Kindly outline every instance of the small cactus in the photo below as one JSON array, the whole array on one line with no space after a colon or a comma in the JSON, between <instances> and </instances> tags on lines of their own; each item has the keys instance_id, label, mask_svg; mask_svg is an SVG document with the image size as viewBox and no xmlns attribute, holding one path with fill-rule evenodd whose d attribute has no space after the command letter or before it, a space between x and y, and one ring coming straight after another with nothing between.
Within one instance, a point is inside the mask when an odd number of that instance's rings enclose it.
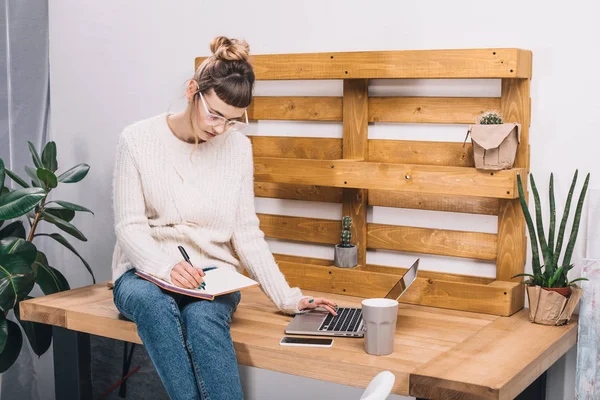
<instances>
[{"instance_id":1,"label":"small cactus","mask_svg":"<svg viewBox=\"0 0 600 400\"><path fill-rule=\"evenodd\" d=\"M342 242L340 247L348 248L353 246L350 242L352 237L351 230L352 218L348 216L344 216L342 221L343 229L341 233L341 242Z\"/></svg>"},{"instance_id":2,"label":"small cactus","mask_svg":"<svg viewBox=\"0 0 600 400\"><path fill-rule=\"evenodd\" d=\"M482 114L482 115L479 119L479 124L483 125L502 124L503 124L503 121L501 117L498 113L494 112L487 112Z\"/></svg>"}]
</instances>

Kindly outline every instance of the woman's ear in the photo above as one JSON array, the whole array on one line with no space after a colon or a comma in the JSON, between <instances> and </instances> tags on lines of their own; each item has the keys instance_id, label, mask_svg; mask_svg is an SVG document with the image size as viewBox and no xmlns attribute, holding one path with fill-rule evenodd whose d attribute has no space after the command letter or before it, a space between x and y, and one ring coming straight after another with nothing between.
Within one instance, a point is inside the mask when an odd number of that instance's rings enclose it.
<instances>
[{"instance_id":1,"label":"woman's ear","mask_svg":"<svg viewBox=\"0 0 600 400\"><path fill-rule=\"evenodd\" d=\"M197 82L193 79L191 79L188 83L186 90L186 98L188 102L190 102L195 94L198 92L199 87Z\"/></svg>"}]
</instances>

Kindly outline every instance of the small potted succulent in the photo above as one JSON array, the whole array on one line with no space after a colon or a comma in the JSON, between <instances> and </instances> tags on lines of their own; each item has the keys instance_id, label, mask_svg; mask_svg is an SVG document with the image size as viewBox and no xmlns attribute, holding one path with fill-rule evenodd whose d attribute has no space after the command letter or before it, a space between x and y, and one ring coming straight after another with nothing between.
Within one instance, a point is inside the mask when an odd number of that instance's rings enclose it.
<instances>
[{"instance_id":1,"label":"small potted succulent","mask_svg":"<svg viewBox=\"0 0 600 400\"><path fill-rule=\"evenodd\" d=\"M555 325L567 323L582 294L582 290L574 282L588 279L578 278L570 281L567 276L573 266L571 259L575 245L579 228L584 201L590 178L590 173L586 178L579 197L568 242L562 260L560 258L572 199L577 180L578 171L576 171L568 194L561 223L556 238L556 217L553 173L550 177L549 192L550 222L547 240L544 231L540 199L533 177L530 173L531 188L534 196L536 215L536 224L535 226L526 202L521 176L517 175L518 188L521 206L526 222L532 248L532 264L533 274L519 274L512 277L526 276L530 278L525 281L530 304L530 320L537 323ZM540 248L542 253L543 265L540 260Z\"/></svg>"},{"instance_id":2,"label":"small potted succulent","mask_svg":"<svg viewBox=\"0 0 600 400\"><path fill-rule=\"evenodd\" d=\"M352 219L348 216L344 216L342 222L341 244L335 245L334 261L334 265L341 268L350 268L354 267L358 264L357 247L350 243L352 235L350 229L351 229Z\"/></svg>"},{"instance_id":3,"label":"small potted succulent","mask_svg":"<svg viewBox=\"0 0 600 400\"><path fill-rule=\"evenodd\" d=\"M484 112L478 119L476 124L470 126L465 139L465 143L470 133L473 147L473 155L476 169L495 170L509 169L513 166L519 141L520 128L520 124L512 123L504 123L502 118L498 112Z\"/></svg>"}]
</instances>

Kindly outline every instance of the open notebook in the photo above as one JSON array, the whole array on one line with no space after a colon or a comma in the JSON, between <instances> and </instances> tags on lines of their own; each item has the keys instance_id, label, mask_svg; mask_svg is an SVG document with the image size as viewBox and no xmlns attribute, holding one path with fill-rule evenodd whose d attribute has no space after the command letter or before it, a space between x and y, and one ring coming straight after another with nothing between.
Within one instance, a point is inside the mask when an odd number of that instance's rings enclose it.
<instances>
[{"instance_id":1,"label":"open notebook","mask_svg":"<svg viewBox=\"0 0 600 400\"><path fill-rule=\"evenodd\" d=\"M135 274L153 283L166 290L177 293L207 300L213 300L217 296L260 285L259 283L237 272L227 268L217 268L206 272L203 278L205 285L205 289L201 290L197 289L186 289L169 283L148 273L142 271L136 270Z\"/></svg>"}]
</instances>

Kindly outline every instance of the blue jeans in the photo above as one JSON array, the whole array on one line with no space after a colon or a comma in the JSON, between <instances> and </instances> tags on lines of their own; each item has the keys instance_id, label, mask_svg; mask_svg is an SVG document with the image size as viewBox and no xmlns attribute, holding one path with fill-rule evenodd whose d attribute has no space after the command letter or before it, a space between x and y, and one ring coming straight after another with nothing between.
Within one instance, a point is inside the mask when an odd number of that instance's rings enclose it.
<instances>
[{"instance_id":1,"label":"blue jeans","mask_svg":"<svg viewBox=\"0 0 600 400\"><path fill-rule=\"evenodd\" d=\"M135 275L133 270L129 270L115 281L114 292L114 302L121 314L136 323L139 334L169 396L174 400L201 399L205 400L228 399L242 399L243 395L239 376L237 360L230 333L231 318L241 299L240 291L216 297L212 302L165 291L154 284Z\"/></svg>"}]
</instances>

